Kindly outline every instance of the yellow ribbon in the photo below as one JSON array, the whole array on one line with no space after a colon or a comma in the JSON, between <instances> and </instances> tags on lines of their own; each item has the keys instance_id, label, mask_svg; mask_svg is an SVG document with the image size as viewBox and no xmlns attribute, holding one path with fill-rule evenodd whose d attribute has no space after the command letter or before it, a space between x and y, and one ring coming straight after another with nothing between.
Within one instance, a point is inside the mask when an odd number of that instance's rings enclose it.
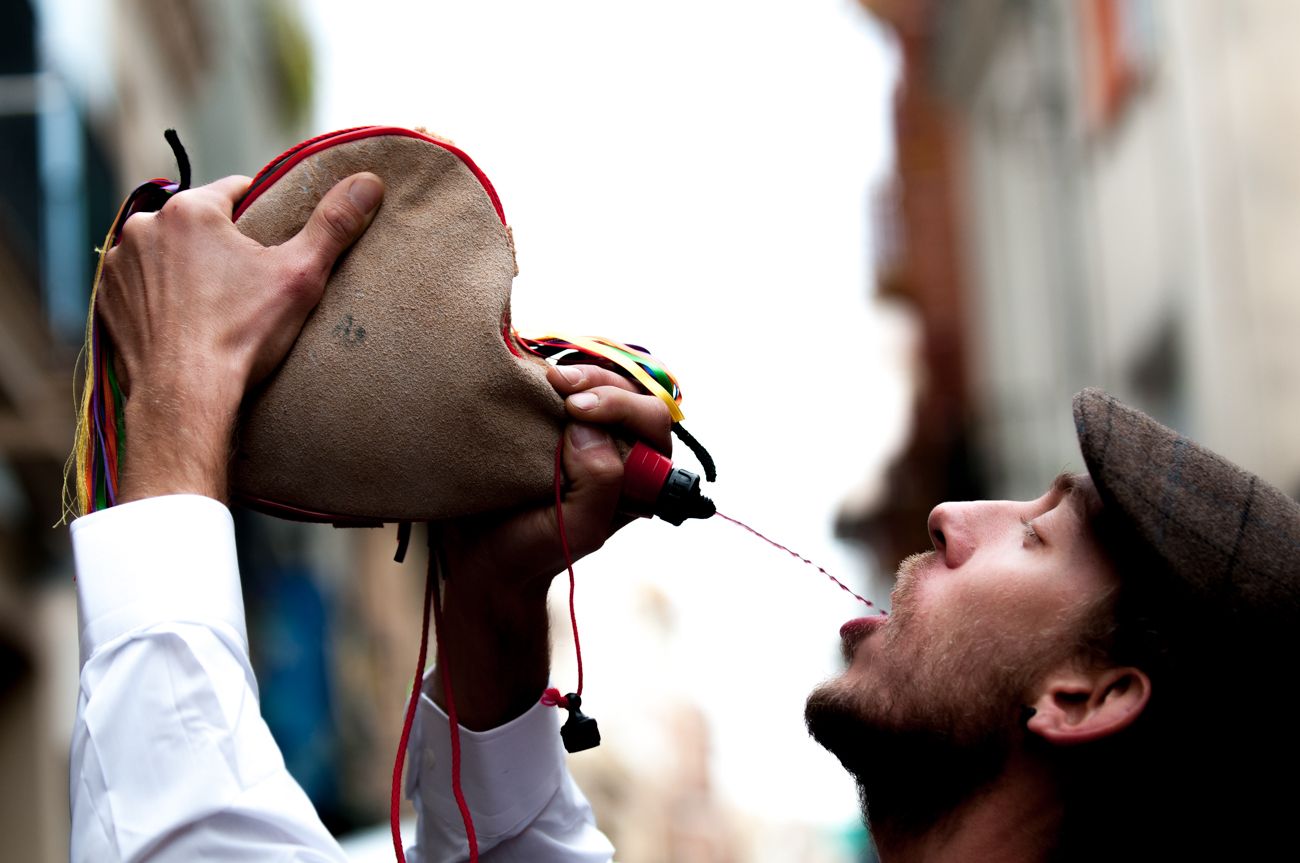
<instances>
[{"instance_id":1,"label":"yellow ribbon","mask_svg":"<svg viewBox=\"0 0 1300 863\"><path fill-rule=\"evenodd\" d=\"M668 407L674 422L681 422L685 417L674 397L638 364L619 352L609 349L600 341L592 338L551 333L540 337L534 337L534 341L562 340L584 350L613 362L625 370L650 393L660 398Z\"/></svg>"}]
</instances>

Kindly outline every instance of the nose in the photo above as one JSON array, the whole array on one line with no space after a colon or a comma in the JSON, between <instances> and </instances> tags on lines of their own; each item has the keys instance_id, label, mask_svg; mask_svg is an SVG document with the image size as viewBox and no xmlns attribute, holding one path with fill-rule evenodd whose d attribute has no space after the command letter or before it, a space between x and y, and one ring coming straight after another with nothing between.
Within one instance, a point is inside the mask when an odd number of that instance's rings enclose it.
<instances>
[{"instance_id":1,"label":"nose","mask_svg":"<svg viewBox=\"0 0 1300 863\"><path fill-rule=\"evenodd\" d=\"M929 535L935 550L941 553L945 550L946 542L946 537L943 531L943 525L947 517L945 508L947 504L940 504L932 509L928 517L927 526Z\"/></svg>"},{"instance_id":2,"label":"nose","mask_svg":"<svg viewBox=\"0 0 1300 863\"><path fill-rule=\"evenodd\" d=\"M932 509L927 522L928 531L935 550L948 568L957 568L970 556L972 550L970 532L965 528L963 511L971 505L950 502L940 504Z\"/></svg>"}]
</instances>

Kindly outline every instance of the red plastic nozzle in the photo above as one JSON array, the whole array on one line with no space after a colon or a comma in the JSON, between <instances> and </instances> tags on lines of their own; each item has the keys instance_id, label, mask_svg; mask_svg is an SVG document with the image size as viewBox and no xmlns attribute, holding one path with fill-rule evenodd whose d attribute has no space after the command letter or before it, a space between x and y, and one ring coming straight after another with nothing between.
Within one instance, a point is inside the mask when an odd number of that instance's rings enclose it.
<instances>
[{"instance_id":1,"label":"red plastic nozzle","mask_svg":"<svg viewBox=\"0 0 1300 863\"><path fill-rule=\"evenodd\" d=\"M622 508L626 513L646 517L657 516L674 525L679 525L688 518L708 518L717 511L712 501L701 493L699 475L675 467L668 458L644 443L637 442L625 460Z\"/></svg>"}]
</instances>

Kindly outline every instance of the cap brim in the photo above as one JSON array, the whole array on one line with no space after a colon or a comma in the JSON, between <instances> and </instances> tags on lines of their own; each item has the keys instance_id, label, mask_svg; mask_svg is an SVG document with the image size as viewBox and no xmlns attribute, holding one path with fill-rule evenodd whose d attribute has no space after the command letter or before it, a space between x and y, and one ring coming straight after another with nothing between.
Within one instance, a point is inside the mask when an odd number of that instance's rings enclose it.
<instances>
[{"instance_id":1,"label":"cap brim","mask_svg":"<svg viewBox=\"0 0 1300 863\"><path fill-rule=\"evenodd\" d=\"M1098 389L1089 388L1074 396L1073 410L1080 447L1089 472L1105 506L1162 560L1170 572L1203 597L1246 621L1269 617L1295 625L1300 619L1300 505L1267 482Z\"/></svg>"}]
</instances>

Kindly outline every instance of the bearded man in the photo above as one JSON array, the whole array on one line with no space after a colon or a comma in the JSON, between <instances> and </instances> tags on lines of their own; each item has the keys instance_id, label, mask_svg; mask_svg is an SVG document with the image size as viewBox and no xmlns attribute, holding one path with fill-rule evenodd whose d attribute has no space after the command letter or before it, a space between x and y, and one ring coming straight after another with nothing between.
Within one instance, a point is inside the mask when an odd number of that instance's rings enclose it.
<instances>
[{"instance_id":1,"label":"bearded man","mask_svg":"<svg viewBox=\"0 0 1300 863\"><path fill-rule=\"evenodd\" d=\"M890 619L852 621L841 630L848 670L815 691L806 705L809 729L858 779L867 816L884 860L1204 859L1214 849L1241 860L1271 849L1295 793L1294 675L1300 506L1258 479L1096 390L1075 399L1075 420L1088 473L1061 477L1037 501L943 503L929 517L934 549L903 563ZM357 175L327 194L301 234L278 248L264 249L235 230L229 215L249 181L238 177L177 194L158 214L135 214L106 260L100 307L131 385L125 408L127 444L117 505L74 521L83 670L71 752L72 860L344 860L343 854L288 773L258 710L226 498L231 437L243 394L279 363L320 294L333 261L368 225L384 190L373 175ZM462 779L483 860L608 861L613 852L564 765L555 709L538 704L548 678L546 587L563 565L551 506L447 525L442 531L450 573L443 595L447 665L460 716ZM548 372L572 420L564 439L565 523L575 554L594 552L620 524L621 461L607 428L668 448L670 421L665 404L599 367L567 367ZM451 754L434 671L417 705L407 789L420 820L410 860L464 860L468 845L450 789Z\"/></svg>"},{"instance_id":2,"label":"bearded man","mask_svg":"<svg viewBox=\"0 0 1300 863\"><path fill-rule=\"evenodd\" d=\"M1249 859L1278 852L1280 814L1297 800L1288 780L1297 763L1295 735L1272 733L1269 720L1253 717L1250 705L1263 699L1283 716L1292 716L1296 699L1285 681L1298 654L1290 631L1299 618L1300 506L1266 483L1096 389L1075 396L1075 420L1089 473L1059 476L1041 498L1026 502L986 501L941 504L928 517L934 550L910 557L900 566L890 621L851 621L841 630L847 671L811 693L805 713L809 730L855 777L871 830L884 860Z\"/></svg>"}]
</instances>

